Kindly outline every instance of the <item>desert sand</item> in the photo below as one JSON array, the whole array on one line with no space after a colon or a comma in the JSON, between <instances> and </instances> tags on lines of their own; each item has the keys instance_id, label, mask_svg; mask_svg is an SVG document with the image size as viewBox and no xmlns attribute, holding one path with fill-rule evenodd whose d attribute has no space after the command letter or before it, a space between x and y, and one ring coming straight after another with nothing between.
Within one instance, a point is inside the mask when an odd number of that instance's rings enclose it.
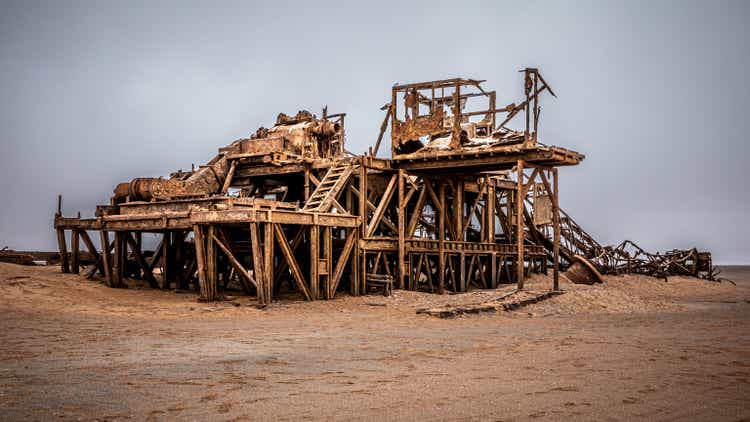
<instances>
[{"instance_id":1,"label":"desert sand","mask_svg":"<svg viewBox=\"0 0 750 422\"><path fill-rule=\"evenodd\" d=\"M111 289L82 277L60 273L58 267L26 267L0 263L0 420L572 420L750 420L750 268L726 267L722 275L734 280L738 286L675 276L666 281L640 276L607 277L604 285L582 286L562 282L567 293L518 310L442 319L415 313L418 308L485 301L514 290L512 286L458 295L442 295L397 291L392 297L339 295L335 300L309 303L289 297L265 309L257 309L252 298L242 296L214 304L197 303L195 295L138 288ZM552 285L549 277L536 275L527 284L541 290Z\"/></svg>"}]
</instances>

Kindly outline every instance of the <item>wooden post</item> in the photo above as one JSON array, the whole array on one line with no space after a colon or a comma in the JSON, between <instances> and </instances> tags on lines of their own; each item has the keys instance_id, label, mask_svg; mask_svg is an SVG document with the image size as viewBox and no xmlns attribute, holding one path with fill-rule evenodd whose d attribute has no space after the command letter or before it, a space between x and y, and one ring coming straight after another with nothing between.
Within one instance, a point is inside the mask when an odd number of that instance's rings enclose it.
<instances>
[{"instance_id":1,"label":"wooden post","mask_svg":"<svg viewBox=\"0 0 750 422\"><path fill-rule=\"evenodd\" d=\"M363 236L364 238L368 227L367 217L369 213L367 207L368 192L367 183L367 169L363 158L360 167L359 194L359 210L361 222L361 229L358 236L361 241ZM358 278L359 294L363 295L367 293L367 285L366 274L367 270L366 265L366 249L360 247L359 242L356 246L358 251L357 255L360 260ZM395 104L394 106L394 113L395 111Z\"/></svg>"},{"instance_id":2,"label":"wooden post","mask_svg":"<svg viewBox=\"0 0 750 422\"><path fill-rule=\"evenodd\" d=\"M397 285L399 289L404 289L406 275L406 267L404 259L405 253L405 227L406 221L405 214L406 210L405 197L405 180L406 174L403 169L399 169L398 174L398 256L397 262L398 268L397 272L398 276L398 281Z\"/></svg>"},{"instance_id":3,"label":"wooden post","mask_svg":"<svg viewBox=\"0 0 750 422\"><path fill-rule=\"evenodd\" d=\"M61 270L64 273L69 273L70 271L67 249L67 244L65 236L65 230L61 228L57 228L57 232L59 251L60 256Z\"/></svg>"},{"instance_id":4,"label":"wooden post","mask_svg":"<svg viewBox=\"0 0 750 422\"><path fill-rule=\"evenodd\" d=\"M123 232L117 231L115 232L114 247L114 260L115 264L113 282L111 287L122 287L123 281L126 251L125 243L123 241Z\"/></svg>"},{"instance_id":5,"label":"wooden post","mask_svg":"<svg viewBox=\"0 0 750 422\"><path fill-rule=\"evenodd\" d=\"M326 265L326 271L324 275L325 299L329 300L333 298L332 285L333 265L332 234L332 230L330 226L323 227L323 255Z\"/></svg>"},{"instance_id":6,"label":"wooden post","mask_svg":"<svg viewBox=\"0 0 750 422\"><path fill-rule=\"evenodd\" d=\"M108 232L104 230L100 230L101 253L103 268L103 275L108 286L112 286L113 282L112 265L111 256L109 252L109 239Z\"/></svg>"},{"instance_id":7,"label":"wooden post","mask_svg":"<svg viewBox=\"0 0 750 422\"><path fill-rule=\"evenodd\" d=\"M522 290L524 286L524 217L524 205L525 191L523 177L524 160L518 160L517 165L517 184L516 201L517 243L517 286L518 290Z\"/></svg>"},{"instance_id":8,"label":"wooden post","mask_svg":"<svg viewBox=\"0 0 750 422\"><path fill-rule=\"evenodd\" d=\"M459 292L463 292L466 291L467 282L467 278L472 275L467 274L466 269L466 259L465 252L461 251L459 254L460 263L459 264L459 276L457 286L454 286L455 290Z\"/></svg>"},{"instance_id":9,"label":"wooden post","mask_svg":"<svg viewBox=\"0 0 750 422\"><path fill-rule=\"evenodd\" d=\"M498 285L497 272L497 252L491 252L490 257L491 262L490 263L490 289L496 289Z\"/></svg>"},{"instance_id":10,"label":"wooden post","mask_svg":"<svg viewBox=\"0 0 750 422\"><path fill-rule=\"evenodd\" d=\"M351 259L350 266L351 264L350 279L350 293L354 296L358 296L360 293L359 287L360 273L360 254L359 239L360 231L356 227L351 230L354 232L355 239L354 242L353 251L351 254Z\"/></svg>"},{"instance_id":11,"label":"wooden post","mask_svg":"<svg viewBox=\"0 0 750 422\"><path fill-rule=\"evenodd\" d=\"M444 291L445 279L445 223L447 216L447 208L445 190L445 182L441 180L439 191L440 208L439 217L439 230L438 237L439 243L438 266L439 270L438 279L438 292L443 295Z\"/></svg>"},{"instance_id":12,"label":"wooden post","mask_svg":"<svg viewBox=\"0 0 750 422\"><path fill-rule=\"evenodd\" d=\"M80 274L80 239L79 232L76 228L71 231L71 238L72 260L71 265L73 274Z\"/></svg>"},{"instance_id":13,"label":"wooden post","mask_svg":"<svg viewBox=\"0 0 750 422\"><path fill-rule=\"evenodd\" d=\"M495 181L487 176L486 180L487 186L486 194L485 211L486 222L485 225L485 232L486 242L495 243L495 205L496 201L495 200L496 196Z\"/></svg>"},{"instance_id":14,"label":"wooden post","mask_svg":"<svg viewBox=\"0 0 750 422\"><path fill-rule=\"evenodd\" d=\"M207 290L206 257L204 247L204 238L201 226L196 224L193 227L196 258L197 263L200 294L201 300L205 300L205 293Z\"/></svg>"},{"instance_id":15,"label":"wooden post","mask_svg":"<svg viewBox=\"0 0 750 422\"><path fill-rule=\"evenodd\" d=\"M162 261L162 289L166 290L170 288L173 270L172 255L172 234L168 231L163 232L162 251L161 257ZM207 235L206 241L209 240L210 235Z\"/></svg>"},{"instance_id":16,"label":"wooden post","mask_svg":"<svg viewBox=\"0 0 750 422\"><path fill-rule=\"evenodd\" d=\"M319 226L314 224L310 226L310 294L312 300L317 300L319 297L319 256L320 258L319 249Z\"/></svg>"},{"instance_id":17,"label":"wooden post","mask_svg":"<svg viewBox=\"0 0 750 422\"><path fill-rule=\"evenodd\" d=\"M310 196L310 172L309 168L306 167L304 171L304 200L306 203Z\"/></svg>"},{"instance_id":18,"label":"wooden post","mask_svg":"<svg viewBox=\"0 0 750 422\"><path fill-rule=\"evenodd\" d=\"M264 255L265 285L264 283L265 289L264 296L266 304L271 304L273 292L274 250L274 243L273 224L269 221L264 224Z\"/></svg>"},{"instance_id":19,"label":"wooden post","mask_svg":"<svg viewBox=\"0 0 750 422\"><path fill-rule=\"evenodd\" d=\"M185 240L186 232L181 230L177 232L173 245L175 250L175 278L176 288L183 290L185 290L189 288L188 280L184 268L186 263Z\"/></svg>"},{"instance_id":20,"label":"wooden post","mask_svg":"<svg viewBox=\"0 0 750 422\"><path fill-rule=\"evenodd\" d=\"M206 261L206 272L207 272L204 297L205 301L210 302L216 300L217 278L218 273L217 269L216 248L214 240L215 233L214 235L215 228L212 224L207 227L207 233L205 237Z\"/></svg>"},{"instance_id":21,"label":"wooden post","mask_svg":"<svg viewBox=\"0 0 750 422\"><path fill-rule=\"evenodd\" d=\"M267 304L265 297L266 288L265 287L266 280L265 279L265 272L263 269L263 263L264 259L260 242L258 226L258 222L252 222L250 225L250 231L251 245L253 264L253 274L257 284L257 289L258 301L261 306Z\"/></svg>"},{"instance_id":22,"label":"wooden post","mask_svg":"<svg viewBox=\"0 0 750 422\"><path fill-rule=\"evenodd\" d=\"M457 238L453 240L461 241L465 241L465 235L463 222L464 206L464 180L459 176L456 180L456 186L454 202L454 219L455 223L454 225Z\"/></svg>"},{"instance_id":23,"label":"wooden post","mask_svg":"<svg viewBox=\"0 0 750 422\"><path fill-rule=\"evenodd\" d=\"M559 211L558 178L558 173L557 168L552 168L553 182L553 189L554 191L552 195L553 203L553 229L554 233L553 256L553 290L556 291L560 290L559 281L559 252L560 234Z\"/></svg>"}]
</instances>

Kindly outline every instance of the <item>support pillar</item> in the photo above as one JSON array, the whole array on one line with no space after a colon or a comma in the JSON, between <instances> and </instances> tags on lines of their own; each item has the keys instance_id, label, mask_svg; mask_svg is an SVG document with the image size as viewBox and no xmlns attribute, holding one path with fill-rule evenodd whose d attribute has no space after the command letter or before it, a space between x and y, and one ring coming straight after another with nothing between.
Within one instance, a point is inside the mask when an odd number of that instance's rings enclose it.
<instances>
[{"instance_id":1,"label":"support pillar","mask_svg":"<svg viewBox=\"0 0 750 422\"><path fill-rule=\"evenodd\" d=\"M518 160L517 165L517 180L516 203L516 213L517 231L516 235L517 245L517 286L518 290L522 290L524 286L524 207L525 189L523 179L524 160Z\"/></svg>"},{"instance_id":2,"label":"support pillar","mask_svg":"<svg viewBox=\"0 0 750 422\"><path fill-rule=\"evenodd\" d=\"M560 233L559 211L558 178L558 173L557 168L552 168L553 184L552 202L553 206L553 230L554 234L553 253L553 290L556 291L560 290L559 281L559 255Z\"/></svg>"},{"instance_id":3,"label":"support pillar","mask_svg":"<svg viewBox=\"0 0 750 422\"><path fill-rule=\"evenodd\" d=\"M64 273L69 273L70 271L67 248L67 244L65 236L65 230L61 228L57 228L57 234L59 250L60 257L61 271Z\"/></svg>"},{"instance_id":4,"label":"support pillar","mask_svg":"<svg viewBox=\"0 0 750 422\"><path fill-rule=\"evenodd\" d=\"M445 182L441 180L439 191L440 210L439 221L439 231L438 235L439 245L438 266L439 270L438 279L438 291L441 295L444 293L445 279L445 221L447 217L447 208L445 186Z\"/></svg>"},{"instance_id":5,"label":"support pillar","mask_svg":"<svg viewBox=\"0 0 750 422\"><path fill-rule=\"evenodd\" d=\"M216 300L217 282L217 277L218 273L217 269L216 248L214 237L215 228L213 225L209 225L206 230L205 242L206 270L206 276L205 291L201 295L205 301L210 302Z\"/></svg>"},{"instance_id":6,"label":"support pillar","mask_svg":"<svg viewBox=\"0 0 750 422\"><path fill-rule=\"evenodd\" d=\"M113 282L112 266L112 262L111 257L109 250L109 236L107 231L102 230L100 231L101 253L103 269L103 275L108 286L112 286Z\"/></svg>"},{"instance_id":7,"label":"support pillar","mask_svg":"<svg viewBox=\"0 0 750 422\"><path fill-rule=\"evenodd\" d=\"M71 264L73 274L80 274L80 239L79 232L76 228L71 231L71 238L72 260Z\"/></svg>"},{"instance_id":8,"label":"support pillar","mask_svg":"<svg viewBox=\"0 0 750 422\"><path fill-rule=\"evenodd\" d=\"M270 304L272 300L273 290L274 256L273 223L269 222L264 224L264 265L263 265L265 272L265 288L264 295L266 304Z\"/></svg>"},{"instance_id":9,"label":"support pillar","mask_svg":"<svg viewBox=\"0 0 750 422\"><path fill-rule=\"evenodd\" d=\"M312 300L317 300L319 297L319 287L320 283L319 276L319 262L320 258L319 249L319 236L320 230L318 225L311 225L310 228L310 294Z\"/></svg>"},{"instance_id":10,"label":"support pillar","mask_svg":"<svg viewBox=\"0 0 750 422\"><path fill-rule=\"evenodd\" d=\"M406 267L404 258L405 252L405 227L406 221L405 214L406 210L405 197L405 180L406 174L403 169L399 169L398 174L398 257L397 262L398 268L397 272L398 276L398 281L397 285L399 289L404 289L406 275Z\"/></svg>"}]
</instances>

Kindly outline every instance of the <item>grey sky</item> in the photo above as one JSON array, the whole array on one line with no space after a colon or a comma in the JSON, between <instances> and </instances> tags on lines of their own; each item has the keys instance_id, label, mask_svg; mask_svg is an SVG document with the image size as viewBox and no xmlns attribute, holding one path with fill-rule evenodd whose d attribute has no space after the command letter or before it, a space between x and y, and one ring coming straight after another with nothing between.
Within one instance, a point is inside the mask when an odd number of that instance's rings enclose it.
<instances>
[{"instance_id":1,"label":"grey sky","mask_svg":"<svg viewBox=\"0 0 750 422\"><path fill-rule=\"evenodd\" d=\"M750 91L745 75L750 64L749 2L441 2L295 3L273 2L18 2L0 1L0 248L55 250L56 245L51 227L57 192L64 194L64 213L92 215L95 204L107 202L115 183L141 176L157 176L209 160L219 147L273 122L276 114L307 108L318 114L323 103L333 112L347 111L348 149L362 153L375 139L392 83L460 76L487 79L486 87L498 90L498 104L515 101L522 95L518 68L537 66L560 98L543 100L540 140L573 149L588 155L582 166L561 169L561 206L598 239L607 243L629 238L652 250L695 246L713 251L719 263L750 263L749 199L744 162L750 151L745 135L750 131Z\"/></svg>"}]
</instances>

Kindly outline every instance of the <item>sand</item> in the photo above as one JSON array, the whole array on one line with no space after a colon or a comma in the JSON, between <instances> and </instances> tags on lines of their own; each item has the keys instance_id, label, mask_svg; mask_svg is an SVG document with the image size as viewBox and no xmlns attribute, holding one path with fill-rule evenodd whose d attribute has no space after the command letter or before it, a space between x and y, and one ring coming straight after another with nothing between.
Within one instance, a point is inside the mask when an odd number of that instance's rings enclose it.
<instances>
[{"instance_id":1,"label":"sand","mask_svg":"<svg viewBox=\"0 0 750 422\"><path fill-rule=\"evenodd\" d=\"M564 420L750 420L750 268L732 267L723 272L738 285L678 277L665 281L639 276L607 277L604 285L580 286L562 283L566 293L519 310L446 319L416 314L418 308L483 302L507 294L513 287L444 296L398 291L390 298L338 296L336 300L308 303L291 298L259 310L248 296L214 304L197 303L194 295L135 288L114 290L78 276L61 274L57 267L26 267L0 263L0 420ZM533 276L528 287L542 290L552 284L549 277Z\"/></svg>"}]
</instances>

